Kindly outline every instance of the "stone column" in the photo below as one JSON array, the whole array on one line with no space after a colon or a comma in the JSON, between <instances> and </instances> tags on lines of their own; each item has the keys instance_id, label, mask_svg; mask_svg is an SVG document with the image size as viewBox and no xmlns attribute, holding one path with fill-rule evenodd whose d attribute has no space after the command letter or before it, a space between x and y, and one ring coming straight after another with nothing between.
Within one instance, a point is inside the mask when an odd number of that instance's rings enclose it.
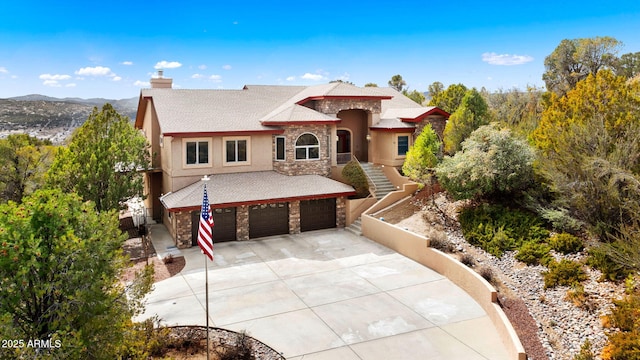
<instances>
[{"instance_id":1,"label":"stone column","mask_svg":"<svg viewBox=\"0 0 640 360\"><path fill-rule=\"evenodd\" d=\"M344 197L340 197L336 198L336 224L337 228L344 228L346 225L346 198Z\"/></svg>"},{"instance_id":2,"label":"stone column","mask_svg":"<svg viewBox=\"0 0 640 360\"><path fill-rule=\"evenodd\" d=\"M192 216L190 211L184 211L175 213L176 221L176 245L178 249L182 249L191 247L192 241Z\"/></svg>"},{"instance_id":3,"label":"stone column","mask_svg":"<svg viewBox=\"0 0 640 360\"><path fill-rule=\"evenodd\" d=\"M249 240L249 209L247 205L243 205L236 208L236 240L241 241Z\"/></svg>"},{"instance_id":4,"label":"stone column","mask_svg":"<svg viewBox=\"0 0 640 360\"><path fill-rule=\"evenodd\" d=\"M289 204L289 234L298 234L301 232L300 221L300 201L290 201Z\"/></svg>"}]
</instances>

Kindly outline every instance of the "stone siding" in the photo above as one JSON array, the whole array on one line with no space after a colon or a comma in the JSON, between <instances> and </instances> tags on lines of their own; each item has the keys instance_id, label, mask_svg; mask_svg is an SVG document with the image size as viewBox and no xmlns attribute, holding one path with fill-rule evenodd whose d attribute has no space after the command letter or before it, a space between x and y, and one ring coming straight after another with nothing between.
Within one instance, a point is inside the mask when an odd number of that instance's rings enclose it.
<instances>
[{"instance_id":1,"label":"stone siding","mask_svg":"<svg viewBox=\"0 0 640 360\"><path fill-rule=\"evenodd\" d=\"M300 217L300 201L299 200L289 202L289 234L298 234L301 232Z\"/></svg>"},{"instance_id":2,"label":"stone siding","mask_svg":"<svg viewBox=\"0 0 640 360\"><path fill-rule=\"evenodd\" d=\"M327 99L325 100L319 100L314 102L313 105L315 110L326 114L336 114L343 110L352 110L350 109L366 110L374 114L381 114L381 100L377 99L373 100L363 99Z\"/></svg>"},{"instance_id":3,"label":"stone siding","mask_svg":"<svg viewBox=\"0 0 640 360\"><path fill-rule=\"evenodd\" d=\"M176 218L176 245L178 249L182 249L191 247L192 241L192 216L191 212L187 211L173 213Z\"/></svg>"},{"instance_id":4,"label":"stone siding","mask_svg":"<svg viewBox=\"0 0 640 360\"><path fill-rule=\"evenodd\" d=\"M336 226L339 228L344 228L346 225L346 197L339 197L337 198L336 199Z\"/></svg>"},{"instance_id":5,"label":"stone siding","mask_svg":"<svg viewBox=\"0 0 640 360\"><path fill-rule=\"evenodd\" d=\"M236 237L238 241L242 241L249 240L249 208L247 205L243 205L236 208Z\"/></svg>"},{"instance_id":6,"label":"stone siding","mask_svg":"<svg viewBox=\"0 0 640 360\"><path fill-rule=\"evenodd\" d=\"M316 175L329 176L331 171L331 166L330 151L334 150L328 148L331 144L331 133L329 125L293 125L285 127L284 134L280 135L285 137L285 161L275 161L276 146L275 135L272 141L273 165L274 170L282 174L291 176L296 175ZM298 137L305 133L310 133L318 137L320 154L319 159L313 160L295 160L295 144Z\"/></svg>"},{"instance_id":7,"label":"stone siding","mask_svg":"<svg viewBox=\"0 0 640 360\"><path fill-rule=\"evenodd\" d=\"M431 124L434 131L442 142L444 138L444 131L446 124L447 120L444 116L438 115L433 115L427 117L420 122L416 124L416 127L414 133L414 139L421 133L423 129L427 124Z\"/></svg>"}]
</instances>

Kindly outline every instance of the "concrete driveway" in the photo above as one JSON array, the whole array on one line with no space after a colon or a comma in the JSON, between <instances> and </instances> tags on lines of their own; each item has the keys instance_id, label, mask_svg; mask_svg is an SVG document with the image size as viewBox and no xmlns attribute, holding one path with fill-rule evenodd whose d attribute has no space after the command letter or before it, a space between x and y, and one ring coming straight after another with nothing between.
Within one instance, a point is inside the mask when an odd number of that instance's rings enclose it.
<instances>
[{"instance_id":1,"label":"concrete driveway","mask_svg":"<svg viewBox=\"0 0 640 360\"><path fill-rule=\"evenodd\" d=\"M439 274L374 242L346 231L333 229L272 237L252 241L215 244L215 261L208 264L210 325L238 331L246 330L249 334L280 352L288 359L360 359L364 360L383 359L454 359L507 359L507 354L494 327L484 311L468 294ZM185 256L187 266L179 275L157 283L149 295L145 313L142 318L157 314L166 325L205 325L205 286L204 257L197 248L176 251L163 225L154 225L151 234L156 251L162 256L168 253Z\"/></svg>"}]
</instances>

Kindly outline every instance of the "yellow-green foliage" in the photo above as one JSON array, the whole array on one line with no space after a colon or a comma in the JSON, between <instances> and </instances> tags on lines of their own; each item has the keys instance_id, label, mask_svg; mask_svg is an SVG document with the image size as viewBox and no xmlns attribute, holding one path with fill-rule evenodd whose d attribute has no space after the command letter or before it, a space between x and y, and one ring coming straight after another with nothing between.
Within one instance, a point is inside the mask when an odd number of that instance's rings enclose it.
<instances>
[{"instance_id":1,"label":"yellow-green foliage","mask_svg":"<svg viewBox=\"0 0 640 360\"><path fill-rule=\"evenodd\" d=\"M525 263L528 265L536 265L538 264L547 265L552 259L550 252L550 247L544 243L540 243L533 241L528 241L523 243L515 257L516 259Z\"/></svg>"},{"instance_id":2,"label":"yellow-green foliage","mask_svg":"<svg viewBox=\"0 0 640 360\"><path fill-rule=\"evenodd\" d=\"M640 359L640 293L636 293L627 296L621 300L614 301L614 306L609 314L603 318L603 325L611 330L608 334L608 343L603 350L602 355L602 360L636 360Z\"/></svg>"},{"instance_id":3,"label":"yellow-green foliage","mask_svg":"<svg viewBox=\"0 0 640 360\"><path fill-rule=\"evenodd\" d=\"M566 233L561 233L559 234L555 234L550 237L549 243L552 249L561 253L566 254L575 253L581 251L584 247L582 240L573 235Z\"/></svg>"},{"instance_id":4,"label":"yellow-green foliage","mask_svg":"<svg viewBox=\"0 0 640 360\"><path fill-rule=\"evenodd\" d=\"M402 169L404 174L413 180L423 183L427 183L431 169L435 167L438 162L438 157L441 148L441 144L436 133L428 123L423 129L407 153Z\"/></svg>"},{"instance_id":5,"label":"yellow-green foliage","mask_svg":"<svg viewBox=\"0 0 640 360\"><path fill-rule=\"evenodd\" d=\"M580 283L588 278L583 269L581 264L571 260L563 259L558 262L552 260L548 265L549 271L543 272L544 284L544 288L551 288L557 286L571 286L577 283Z\"/></svg>"}]
</instances>

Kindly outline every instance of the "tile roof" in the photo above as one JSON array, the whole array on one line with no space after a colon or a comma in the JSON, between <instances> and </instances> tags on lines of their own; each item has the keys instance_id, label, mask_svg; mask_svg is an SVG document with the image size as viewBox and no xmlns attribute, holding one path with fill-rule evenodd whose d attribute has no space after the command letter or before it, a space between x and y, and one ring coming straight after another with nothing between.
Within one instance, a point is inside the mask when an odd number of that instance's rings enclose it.
<instances>
[{"instance_id":1,"label":"tile roof","mask_svg":"<svg viewBox=\"0 0 640 360\"><path fill-rule=\"evenodd\" d=\"M310 175L288 176L272 171L255 172L209 175L210 179L207 185L209 200L212 205L252 203L274 200L287 201L285 199L326 197L341 195L347 196L355 193L353 187L319 175ZM201 206L204 186L202 181L198 181L177 191L163 195L160 199L167 209L188 208Z\"/></svg>"},{"instance_id":2,"label":"tile roof","mask_svg":"<svg viewBox=\"0 0 640 360\"><path fill-rule=\"evenodd\" d=\"M263 118L262 123L264 125L276 125L284 123L316 122L339 122L341 119L318 112L305 106L295 104L285 108L278 112L273 112ZM282 108L278 108L279 111Z\"/></svg>"}]
</instances>

